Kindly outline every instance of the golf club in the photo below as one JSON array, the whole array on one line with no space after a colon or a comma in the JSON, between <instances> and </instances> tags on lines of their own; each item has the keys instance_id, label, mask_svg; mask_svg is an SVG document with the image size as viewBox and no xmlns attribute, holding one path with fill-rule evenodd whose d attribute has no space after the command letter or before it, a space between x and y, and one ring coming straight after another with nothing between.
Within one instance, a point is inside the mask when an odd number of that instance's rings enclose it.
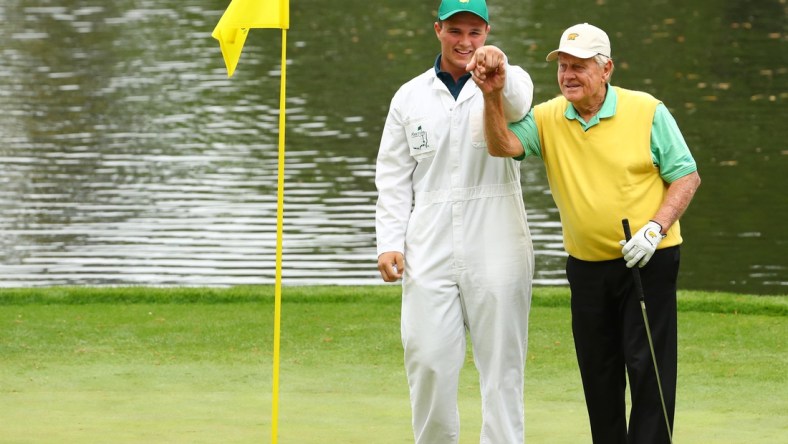
<instances>
[{"instance_id":1,"label":"golf club","mask_svg":"<svg viewBox=\"0 0 788 444\"><path fill-rule=\"evenodd\" d=\"M646 332L655 373L661 402L666 424L669 439L671 444L673 443L672 436L672 432L665 402L657 363L654 348L652 336L650 331L650 327L646 311L646 307L644 299L644 292L638 267L636 264L632 269L633 278L639 299ZM631 232L629 222L625 217L622 221L626 241L631 240Z\"/></svg>"}]
</instances>

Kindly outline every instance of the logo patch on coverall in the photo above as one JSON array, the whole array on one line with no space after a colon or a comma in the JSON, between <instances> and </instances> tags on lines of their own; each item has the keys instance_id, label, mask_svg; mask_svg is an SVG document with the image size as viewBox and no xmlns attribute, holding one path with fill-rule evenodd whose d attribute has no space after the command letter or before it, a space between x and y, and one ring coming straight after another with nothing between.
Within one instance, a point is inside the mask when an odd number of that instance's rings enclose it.
<instances>
[{"instance_id":1,"label":"logo patch on coverall","mask_svg":"<svg viewBox=\"0 0 788 444\"><path fill-rule=\"evenodd\" d=\"M429 147L427 132L423 130L422 125L418 125L416 129L410 132L409 136L411 141L410 146L412 150L427 150Z\"/></svg>"},{"instance_id":2,"label":"logo patch on coverall","mask_svg":"<svg viewBox=\"0 0 788 444\"><path fill-rule=\"evenodd\" d=\"M430 143L429 131L427 126L424 123L427 119L419 119L409 124L405 125L405 132L410 153L413 158L417 160L421 160L435 155L435 148Z\"/></svg>"}]
</instances>

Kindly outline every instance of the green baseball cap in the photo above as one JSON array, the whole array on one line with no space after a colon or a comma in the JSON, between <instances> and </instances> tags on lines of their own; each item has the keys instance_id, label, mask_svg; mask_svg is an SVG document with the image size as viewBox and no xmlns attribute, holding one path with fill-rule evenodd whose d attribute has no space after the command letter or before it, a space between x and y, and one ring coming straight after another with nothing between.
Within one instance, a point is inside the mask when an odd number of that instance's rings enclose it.
<instances>
[{"instance_id":1,"label":"green baseball cap","mask_svg":"<svg viewBox=\"0 0 788 444\"><path fill-rule=\"evenodd\" d=\"M440 20L444 20L459 12L470 12L482 18L485 22L489 23L488 10L485 0L442 0L438 10L438 17Z\"/></svg>"}]
</instances>

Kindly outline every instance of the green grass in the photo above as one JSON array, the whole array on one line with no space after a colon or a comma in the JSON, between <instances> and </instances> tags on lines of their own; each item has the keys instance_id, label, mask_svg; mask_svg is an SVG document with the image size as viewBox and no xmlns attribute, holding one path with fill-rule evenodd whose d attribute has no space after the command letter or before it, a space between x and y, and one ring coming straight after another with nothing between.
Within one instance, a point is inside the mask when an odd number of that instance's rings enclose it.
<instances>
[{"instance_id":1,"label":"green grass","mask_svg":"<svg viewBox=\"0 0 788 444\"><path fill-rule=\"evenodd\" d=\"M226 288L95 288L0 289L0 443L246 443L271 442L273 286ZM409 404L399 336L399 288L395 286L366 287L284 287L282 308L279 443L412 443ZM788 434L788 393L785 388L788 358L788 296L760 296L694 292L679 293L679 382L675 437L677 443L724 443L783 442ZM532 309L526 383L526 425L528 442L590 443L584 403L573 351L568 309L568 289L536 287ZM478 443L480 410L477 377L469 354L461 382L462 443Z\"/></svg>"}]
</instances>

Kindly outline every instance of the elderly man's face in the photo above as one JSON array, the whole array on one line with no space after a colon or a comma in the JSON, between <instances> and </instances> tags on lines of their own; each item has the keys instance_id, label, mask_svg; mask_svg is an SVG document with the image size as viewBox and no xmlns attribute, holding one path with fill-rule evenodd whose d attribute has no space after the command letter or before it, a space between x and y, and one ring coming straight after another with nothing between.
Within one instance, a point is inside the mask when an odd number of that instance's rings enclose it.
<instances>
[{"instance_id":1,"label":"elderly man's face","mask_svg":"<svg viewBox=\"0 0 788 444\"><path fill-rule=\"evenodd\" d=\"M601 103L604 99L606 91L605 87L612 69L612 61L608 61L605 66L600 66L593 58L583 59L564 53L560 53L558 59L558 71L557 75L559 86L564 97L573 104L582 106L592 104Z\"/></svg>"}]
</instances>

